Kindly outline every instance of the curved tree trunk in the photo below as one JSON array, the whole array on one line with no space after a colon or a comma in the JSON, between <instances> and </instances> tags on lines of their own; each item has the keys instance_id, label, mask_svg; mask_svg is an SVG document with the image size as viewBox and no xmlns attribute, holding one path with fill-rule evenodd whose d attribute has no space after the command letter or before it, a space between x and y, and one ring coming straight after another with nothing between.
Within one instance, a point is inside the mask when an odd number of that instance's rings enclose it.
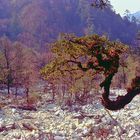
<instances>
[{"instance_id":1,"label":"curved tree trunk","mask_svg":"<svg viewBox=\"0 0 140 140\"><path fill-rule=\"evenodd\" d=\"M131 102L134 97L139 94L140 94L140 77L136 77L132 80L131 87L130 89L127 89L127 94L123 96L118 96L115 101L113 101L109 99L110 89L111 82L114 75L109 75L104 81L100 86L104 88L104 93L102 95L102 103L104 107L110 110L119 110L123 108L124 108L124 106Z\"/></svg>"}]
</instances>

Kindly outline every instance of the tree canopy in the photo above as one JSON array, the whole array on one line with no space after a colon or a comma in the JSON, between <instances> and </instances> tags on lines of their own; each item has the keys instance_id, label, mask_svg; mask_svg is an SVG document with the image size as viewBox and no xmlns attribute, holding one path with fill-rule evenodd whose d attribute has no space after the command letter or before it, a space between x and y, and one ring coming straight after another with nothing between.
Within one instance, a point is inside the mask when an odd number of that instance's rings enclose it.
<instances>
[{"instance_id":1,"label":"tree canopy","mask_svg":"<svg viewBox=\"0 0 140 140\"><path fill-rule=\"evenodd\" d=\"M120 61L120 55L125 52L126 52L127 48L127 46L119 42L112 42L108 40L109 39L104 36L99 37L101 36L96 35L81 37L79 38L72 35L64 35L61 40L59 40L55 43L53 45L52 51L54 54L54 59L41 70L41 73L45 79L47 79L52 76L57 78L61 77L65 77L65 79L70 72L76 79L82 78L82 73L80 76L80 71L84 72L85 73L88 71L92 71L92 77L96 76L98 74L104 75L104 80L100 83L100 87L104 89L104 91L102 95L102 104L107 108L111 110L117 110L122 108L132 100L134 96L135 96L140 93L140 77L137 77L132 81L131 86L128 90L128 93L124 96L118 96L115 102L109 99L110 89L111 83L114 76L118 71L120 64L119 59Z\"/></svg>"}]
</instances>

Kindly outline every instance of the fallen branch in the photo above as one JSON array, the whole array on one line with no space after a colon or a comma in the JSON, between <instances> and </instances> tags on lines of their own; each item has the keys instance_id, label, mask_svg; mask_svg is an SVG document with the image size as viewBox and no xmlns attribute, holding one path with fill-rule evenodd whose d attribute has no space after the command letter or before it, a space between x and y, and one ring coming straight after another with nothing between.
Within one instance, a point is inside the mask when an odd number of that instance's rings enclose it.
<instances>
[{"instance_id":1,"label":"fallen branch","mask_svg":"<svg viewBox=\"0 0 140 140\"><path fill-rule=\"evenodd\" d=\"M5 126L1 126L0 128L0 132L7 131L14 129L16 129L16 126L14 122L13 124L12 124Z\"/></svg>"},{"instance_id":2,"label":"fallen branch","mask_svg":"<svg viewBox=\"0 0 140 140\"><path fill-rule=\"evenodd\" d=\"M87 113L82 112L78 115L73 117L75 119L84 119L86 117L90 118L90 119L95 117L95 115L85 114Z\"/></svg>"},{"instance_id":3,"label":"fallen branch","mask_svg":"<svg viewBox=\"0 0 140 140\"><path fill-rule=\"evenodd\" d=\"M13 108L25 110L32 111L37 111L36 107L32 106L25 105L21 105L17 106L12 105L9 107Z\"/></svg>"},{"instance_id":4,"label":"fallen branch","mask_svg":"<svg viewBox=\"0 0 140 140\"><path fill-rule=\"evenodd\" d=\"M31 131L36 130L36 128L30 124L28 123L22 123L22 126L28 130Z\"/></svg>"}]
</instances>

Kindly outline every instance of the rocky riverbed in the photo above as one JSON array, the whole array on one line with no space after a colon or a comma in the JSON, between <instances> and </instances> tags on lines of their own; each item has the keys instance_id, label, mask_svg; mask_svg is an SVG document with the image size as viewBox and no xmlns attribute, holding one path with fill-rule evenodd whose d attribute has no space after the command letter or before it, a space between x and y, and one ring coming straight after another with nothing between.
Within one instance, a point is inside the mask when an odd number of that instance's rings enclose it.
<instances>
[{"instance_id":1,"label":"rocky riverbed","mask_svg":"<svg viewBox=\"0 0 140 140\"><path fill-rule=\"evenodd\" d=\"M140 138L140 96L136 96L132 102L123 109L119 111L114 112L106 110L100 103L100 101L96 100L92 103L83 106L77 105L73 105L70 109L69 107L59 106L53 103L48 104L48 103L40 105L37 109L37 111L27 111L6 106L1 109L0 114L0 140L139 140Z\"/></svg>"}]
</instances>

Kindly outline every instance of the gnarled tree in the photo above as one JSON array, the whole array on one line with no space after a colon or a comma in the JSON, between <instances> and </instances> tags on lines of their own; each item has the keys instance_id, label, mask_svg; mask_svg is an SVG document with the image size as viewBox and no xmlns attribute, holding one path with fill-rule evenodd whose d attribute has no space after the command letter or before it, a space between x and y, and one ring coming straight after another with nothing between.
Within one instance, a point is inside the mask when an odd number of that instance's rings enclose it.
<instances>
[{"instance_id":1,"label":"gnarled tree","mask_svg":"<svg viewBox=\"0 0 140 140\"><path fill-rule=\"evenodd\" d=\"M80 72L81 71L85 73L88 71L92 71L92 75L93 77L97 75L98 74L100 74L104 76L104 80L100 83L100 87L104 89L104 91L102 95L102 103L104 107L110 110L118 110L122 108L127 104L130 103L133 98L140 93L140 77L135 77L132 81L131 85L132 86L127 89L127 94L123 96L118 96L116 100L111 101L109 97L110 93L110 88L112 80L114 76L118 71L119 65L120 67L120 62L119 62L121 54L125 52L127 50L127 46L119 42L112 42L108 40L105 36L100 37L97 35L87 36L78 38L74 36L70 35L64 35L61 40L60 40L53 44L52 52L54 53L54 57L53 61L44 67L41 71L42 76L46 79L47 79L56 72L57 72L59 76L63 76L67 77L67 73L71 72L72 73L78 78Z\"/></svg>"}]
</instances>

